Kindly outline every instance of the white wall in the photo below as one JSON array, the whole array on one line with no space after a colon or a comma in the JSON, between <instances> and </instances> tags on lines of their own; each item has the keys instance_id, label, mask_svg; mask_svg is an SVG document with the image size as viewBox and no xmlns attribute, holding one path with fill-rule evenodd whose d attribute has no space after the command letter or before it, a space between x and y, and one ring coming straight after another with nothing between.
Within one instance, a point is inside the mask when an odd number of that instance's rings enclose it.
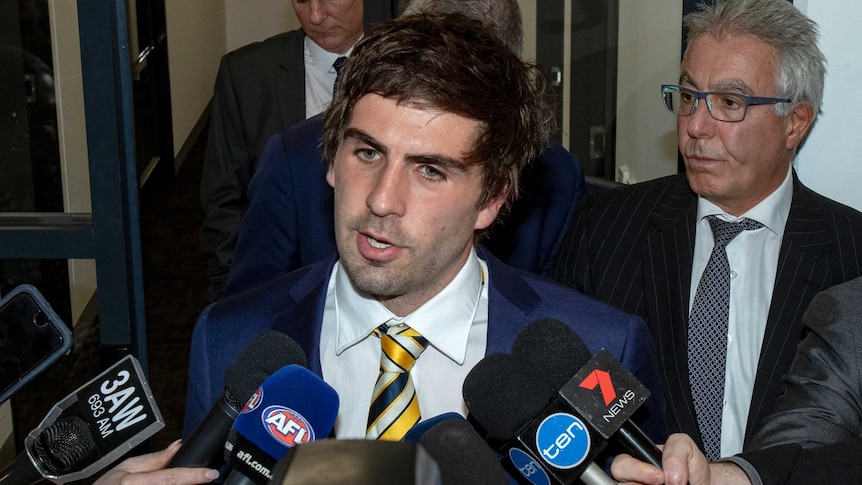
<instances>
[{"instance_id":1,"label":"white wall","mask_svg":"<svg viewBox=\"0 0 862 485\"><path fill-rule=\"evenodd\" d=\"M174 155L180 150L210 101L220 58L226 52L225 13L225 3L220 0L165 0L166 15L174 148Z\"/></svg>"},{"instance_id":2,"label":"white wall","mask_svg":"<svg viewBox=\"0 0 862 485\"><path fill-rule=\"evenodd\" d=\"M224 10L227 41L227 52L253 42L262 40L282 32L298 29L299 24L289 0L224 0Z\"/></svg>"},{"instance_id":3,"label":"white wall","mask_svg":"<svg viewBox=\"0 0 862 485\"><path fill-rule=\"evenodd\" d=\"M820 25L821 37L820 46L828 60L823 106L821 115L797 158L797 170L801 180L813 190L862 211L862 191L859 186L862 179L862 158L859 154L860 140L859 112L862 108L862 57L859 53L862 43L858 22L862 19L862 2L849 2L842 0L795 0L794 4Z\"/></svg>"},{"instance_id":4,"label":"white wall","mask_svg":"<svg viewBox=\"0 0 862 485\"><path fill-rule=\"evenodd\" d=\"M619 172L627 172L628 183L642 182L677 172L677 146L675 117L663 109L660 99L660 85L677 82L679 75L679 58L681 39L681 0L674 0L675 6L668 5L668 0L619 0L619 25L616 140L617 181L622 182Z\"/></svg>"}]
</instances>

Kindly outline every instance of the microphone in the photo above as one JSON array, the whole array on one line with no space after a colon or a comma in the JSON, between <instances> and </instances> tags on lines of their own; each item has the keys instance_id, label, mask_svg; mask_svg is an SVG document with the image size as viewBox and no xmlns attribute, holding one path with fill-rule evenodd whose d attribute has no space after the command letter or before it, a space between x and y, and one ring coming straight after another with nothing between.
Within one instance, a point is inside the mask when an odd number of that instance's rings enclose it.
<instances>
[{"instance_id":1,"label":"microphone","mask_svg":"<svg viewBox=\"0 0 862 485\"><path fill-rule=\"evenodd\" d=\"M439 465L443 485L478 484L509 484L509 477L499 462L497 456L471 425L460 415L455 414L456 418L452 417L442 420L425 432L419 439L419 443Z\"/></svg>"},{"instance_id":2,"label":"microphone","mask_svg":"<svg viewBox=\"0 0 862 485\"><path fill-rule=\"evenodd\" d=\"M164 427L164 423L138 361L131 355L123 358L101 374L55 404L39 425L29 433L24 442L25 451L0 473L0 485L24 485L46 479L58 484L84 479L101 470Z\"/></svg>"},{"instance_id":3,"label":"microphone","mask_svg":"<svg viewBox=\"0 0 862 485\"><path fill-rule=\"evenodd\" d=\"M61 418L40 433L34 442L32 454L28 448L0 471L0 484L12 484L29 485L38 483L45 479L47 475L58 475L69 472L84 461L96 448L92 435L84 420L75 416Z\"/></svg>"},{"instance_id":4,"label":"microphone","mask_svg":"<svg viewBox=\"0 0 862 485\"><path fill-rule=\"evenodd\" d=\"M218 399L204 418L184 441L184 444L170 462L167 467L207 467L222 457L225 440L237 416L249 398L269 375L288 364L306 365L306 356L300 346L288 336L275 330L269 330L255 337L239 354L225 373L225 387L223 395Z\"/></svg>"},{"instance_id":5,"label":"microphone","mask_svg":"<svg viewBox=\"0 0 862 485\"><path fill-rule=\"evenodd\" d=\"M455 412L448 412L422 421L421 421L410 428L401 441L419 442L422 437L431 429L437 425L447 420L458 420L467 421L461 415Z\"/></svg>"},{"instance_id":6,"label":"microphone","mask_svg":"<svg viewBox=\"0 0 862 485\"><path fill-rule=\"evenodd\" d=\"M325 485L340 484L363 485L438 485L442 483L438 465L423 447L414 442L369 440L343 440L328 439L300 445L289 450L276 466L270 485ZM459 482L463 483L483 483L481 482Z\"/></svg>"},{"instance_id":7,"label":"microphone","mask_svg":"<svg viewBox=\"0 0 862 485\"><path fill-rule=\"evenodd\" d=\"M555 393L524 369L521 363L510 354L490 354L479 362L469 373L463 384L463 396L469 411L468 418L483 435L486 442L505 457L504 464L514 476L521 475L532 484L574 483L578 478L589 485L605 485L615 483L592 460L604 447L606 442L575 421L551 420L542 432L542 446L537 444L537 431L530 428L557 414L562 414L565 408L556 403ZM542 457L544 452L552 457L550 464ZM533 440L528 439L531 431Z\"/></svg>"},{"instance_id":8,"label":"microphone","mask_svg":"<svg viewBox=\"0 0 862 485\"><path fill-rule=\"evenodd\" d=\"M289 448L321 438L326 438L332 431L337 416L339 401L336 391L313 373L298 365L287 365L269 377L252 396L235 421L224 444L224 457L234 468L224 485L265 484L272 478L272 470Z\"/></svg>"},{"instance_id":9,"label":"microphone","mask_svg":"<svg viewBox=\"0 0 862 485\"><path fill-rule=\"evenodd\" d=\"M618 443L634 456L661 469L661 452L651 440L629 418L650 394L631 373L607 351L603 349L591 358L589 349L577 333L558 319L542 319L532 323L521 332L513 345L512 354L515 358L521 360L537 379L541 379L551 389L563 393L564 388L570 402L583 419L605 439L611 439ZM577 386L568 383L573 380L577 377ZM555 358L546 358L551 354ZM621 414L623 408L628 409Z\"/></svg>"}]
</instances>

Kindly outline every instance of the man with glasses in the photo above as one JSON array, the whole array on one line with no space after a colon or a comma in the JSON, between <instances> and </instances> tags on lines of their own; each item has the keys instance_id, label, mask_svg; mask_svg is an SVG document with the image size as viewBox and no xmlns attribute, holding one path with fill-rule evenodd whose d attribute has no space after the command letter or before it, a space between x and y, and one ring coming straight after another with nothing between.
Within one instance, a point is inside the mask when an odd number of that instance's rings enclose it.
<instances>
[{"instance_id":1,"label":"man with glasses","mask_svg":"<svg viewBox=\"0 0 862 485\"><path fill-rule=\"evenodd\" d=\"M862 214L806 189L792 169L792 161L820 110L826 61L817 45L817 26L785 0L723 0L706 6L683 19L689 33L678 84L661 87L665 107L677 116L678 141L686 173L595 194L581 205L551 275L556 279L646 320L656 343L667 401L669 431L689 433L710 459L743 451L774 406L800 339L802 315L817 292L861 275Z\"/></svg>"}]
</instances>

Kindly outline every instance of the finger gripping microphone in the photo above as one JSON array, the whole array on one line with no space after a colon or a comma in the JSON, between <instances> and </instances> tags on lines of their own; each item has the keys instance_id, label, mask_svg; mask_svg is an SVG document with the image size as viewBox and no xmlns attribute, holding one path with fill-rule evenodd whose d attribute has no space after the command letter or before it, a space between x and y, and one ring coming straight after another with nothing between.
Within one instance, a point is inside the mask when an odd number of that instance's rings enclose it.
<instances>
[{"instance_id":1,"label":"finger gripping microphone","mask_svg":"<svg viewBox=\"0 0 862 485\"><path fill-rule=\"evenodd\" d=\"M336 391L312 372L298 365L290 365L282 368L269 377L254 393L235 421L223 446L225 459L234 468L224 485L265 485L272 477L272 472L276 464L290 448L319 439L326 439L331 432L337 416L339 401Z\"/></svg>"},{"instance_id":2,"label":"finger gripping microphone","mask_svg":"<svg viewBox=\"0 0 862 485\"><path fill-rule=\"evenodd\" d=\"M170 462L167 467L208 467L222 457L225 440L236 418L248 399L267 377L281 368L291 364L306 365L306 356L300 346L288 336L275 330L270 330L262 333L254 338L240 353L225 373L225 387L223 395L219 398L204 418L184 441L184 444Z\"/></svg>"}]
</instances>

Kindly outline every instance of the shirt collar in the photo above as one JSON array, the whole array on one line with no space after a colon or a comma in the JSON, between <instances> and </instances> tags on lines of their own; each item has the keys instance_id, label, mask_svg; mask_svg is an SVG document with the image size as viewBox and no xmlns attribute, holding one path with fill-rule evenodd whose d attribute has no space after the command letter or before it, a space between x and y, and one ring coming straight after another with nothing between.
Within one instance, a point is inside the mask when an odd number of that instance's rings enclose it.
<instances>
[{"instance_id":1,"label":"shirt collar","mask_svg":"<svg viewBox=\"0 0 862 485\"><path fill-rule=\"evenodd\" d=\"M783 235L792 200L793 190L793 182L792 171L788 166L787 175L779 187L754 207L738 217L731 216L714 204L702 197L698 197L697 212L697 223L701 222L707 216L716 215L727 221L733 221L743 218L749 218L762 224L772 232L779 236Z\"/></svg>"},{"instance_id":2,"label":"shirt collar","mask_svg":"<svg viewBox=\"0 0 862 485\"><path fill-rule=\"evenodd\" d=\"M368 337L373 330L383 323L394 324L405 323L420 333L436 349L459 364L464 362L470 328L475 318L483 288L487 280L487 276L474 249L470 251L467 261L452 281L440 292L408 316L398 317L390 312L385 306L371 296L362 294L355 289L339 262L335 265L336 339L336 354L341 354L344 350Z\"/></svg>"},{"instance_id":3,"label":"shirt collar","mask_svg":"<svg viewBox=\"0 0 862 485\"><path fill-rule=\"evenodd\" d=\"M334 70L333 65L336 59L343 56L346 57L350 55L355 44L349 48L346 52L341 54L330 52L326 50L314 42L310 37L305 36L305 48L314 68L322 75Z\"/></svg>"}]
</instances>

